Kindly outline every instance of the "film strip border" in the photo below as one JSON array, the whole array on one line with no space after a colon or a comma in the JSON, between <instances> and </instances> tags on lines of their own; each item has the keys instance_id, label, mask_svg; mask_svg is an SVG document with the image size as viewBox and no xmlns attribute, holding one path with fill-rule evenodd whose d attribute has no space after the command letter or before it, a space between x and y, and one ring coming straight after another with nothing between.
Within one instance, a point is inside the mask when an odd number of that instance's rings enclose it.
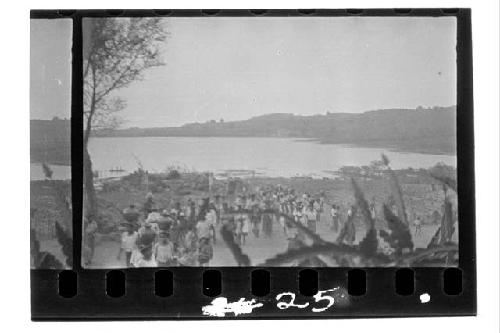
<instances>
[{"instance_id":1,"label":"film strip border","mask_svg":"<svg viewBox=\"0 0 500 333\"><path fill-rule=\"evenodd\" d=\"M315 9L310 8L306 9L150 9L138 10L120 9L98 10L31 10L31 18L67 18L90 17L149 17L154 16L167 17L171 16L176 17L180 16L185 17L215 16L234 17L253 17L258 16L281 17L285 16L290 17L294 16L298 17L303 16L327 16L331 17L342 16L458 16L469 10L461 8L381 8L361 9L357 8L347 9Z\"/></svg>"},{"instance_id":2,"label":"film strip border","mask_svg":"<svg viewBox=\"0 0 500 333\"><path fill-rule=\"evenodd\" d=\"M474 279L455 268L383 268L356 269L344 268L274 268L262 269L233 267L208 269L186 268L130 270L96 270L77 273L70 271L32 271L32 288L38 292L32 294L33 318L39 320L111 320L230 318L257 318L362 317L431 316L470 315L475 312L475 296ZM257 305L250 313L237 313L230 311L216 316L206 308L218 303L223 298L226 303L248 302Z\"/></svg>"},{"instance_id":3,"label":"film strip border","mask_svg":"<svg viewBox=\"0 0 500 333\"><path fill-rule=\"evenodd\" d=\"M72 118L71 116L72 174L74 267L72 271L31 270L32 320L184 319L203 318L222 318L203 315L203 308L223 296L229 302L254 299L263 305L251 313L241 313L236 318L382 317L415 316L475 315L476 309L474 158L472 76L472 48L470 10L457 8L399 9L342 9L246 10L33 10L30 18L73 18ZM304 17L379 16L383 17L414 16L453 16L457 18L457 152L459 205L459 269L431 268L414 268L410 269L380 268L353 269L349 268L267 268L263 271L252 268L223 267L210 269L198 268L173 268L166 270L85 270L81 268L81 231L83 157L82 144L83 133L82 68L82 17L116 17L153 16L170 17ZM324 297L334 297L324 293L332 290L338 291L336 304L323 311L313 311L316 298L321 297L323 307L328 303ZM260 294L252 286L269 286L269 293Z\"/></svg>"}]
</instances>

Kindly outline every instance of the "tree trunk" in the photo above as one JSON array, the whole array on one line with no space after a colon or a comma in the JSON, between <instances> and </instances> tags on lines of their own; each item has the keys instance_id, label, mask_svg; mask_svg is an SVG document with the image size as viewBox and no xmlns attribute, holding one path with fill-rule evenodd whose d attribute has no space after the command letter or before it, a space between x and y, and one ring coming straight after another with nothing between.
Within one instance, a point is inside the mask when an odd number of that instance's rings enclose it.
<instances>
[{"instance_id":1,"label":"tree trunk","mask_svg":"<svg viewBox=\"0 0 500 333\"><path fill-rule=\"evenodd\" d=\"M97 211L98 209L96 196L93 179L94 174L93 174L91 157L88 151L88 145L91 131L93 114L95 114L96 97L95 84L95 69L96 68L92 67L93 79L94 84L93 89L92 99L90 107L90 112L86 120L86 125L84 133L83 150L83 159L84 163L83 168L84 185L85 197L86 200L84 208L86 210L84 211L85 217L95 219L99 225L99 221L95 218L97 218Z\"/></svg>"},{"instance_id":2,"label":"tree trunk","mask_svg":"<svg viewBox=\"0 0 500 333\"><path fill-rule=\"evenodd\" d=\"M86 198L85 207L85 217L91 217L96 218L97 210L97 201L96 196L93 179L93 175L92 164L90 156L88 152L87 146L85 143L84 148L84 157L83 174L84 182L85 200Z\"/></svg>"}]
</instances>

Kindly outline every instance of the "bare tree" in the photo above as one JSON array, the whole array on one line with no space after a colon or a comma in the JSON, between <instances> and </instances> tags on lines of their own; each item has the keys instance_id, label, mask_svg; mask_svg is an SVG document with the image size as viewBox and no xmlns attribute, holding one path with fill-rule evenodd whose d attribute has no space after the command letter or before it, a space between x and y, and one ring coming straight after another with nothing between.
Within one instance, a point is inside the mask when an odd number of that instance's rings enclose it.
<instances>
[{"instance_id":1,"label":"bare tree","mask_svg":"<svg viewBox=\"0 0 500 333\"><path fill-rule=\"evenodd\" d=\"M95 215L97 211L97 205L93 180L93 172L91 158L88 151L88 144L92 131L116 128L122 120L117 113L125 108L125 100L113 94L118 90L127 86L134 81L141 80L146 69L163 65L161 58L161 46L167 36L160 18L91 18L84 20L83 25L84 38L83 45L84 110L84 187L86 198L86 216Z\"/></svg>"}]
</instances>

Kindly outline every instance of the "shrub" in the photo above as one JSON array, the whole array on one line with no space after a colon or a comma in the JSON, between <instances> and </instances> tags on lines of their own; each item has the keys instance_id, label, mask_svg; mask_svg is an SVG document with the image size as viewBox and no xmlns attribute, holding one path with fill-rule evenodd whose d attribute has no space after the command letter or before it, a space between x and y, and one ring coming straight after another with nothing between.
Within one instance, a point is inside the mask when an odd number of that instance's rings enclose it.
<instances>
[{"instance_id":1,"label":"shrub","mask_svg":"<svg viewBox=\"0 0 500 333\"><path fill-rule=\"evenodd\" d=\"M166 179L169 180L173 180L180 179L181 177L181 173L176 169L171 169L167 174Z\"/></svg>"}]
</instances>

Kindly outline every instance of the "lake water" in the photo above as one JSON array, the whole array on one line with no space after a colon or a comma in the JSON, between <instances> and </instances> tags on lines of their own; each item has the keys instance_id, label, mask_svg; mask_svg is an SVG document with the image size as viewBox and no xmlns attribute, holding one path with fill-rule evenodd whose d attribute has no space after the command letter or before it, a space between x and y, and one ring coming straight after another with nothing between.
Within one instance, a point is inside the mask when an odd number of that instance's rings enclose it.
<instances>
[{"instance_id":1,"label":"lake water","mask_svg":"<svg viewBox=\"0 0 500 333\"><path fill-rule=\"evenodd\" d=\"M428 168L440 162L456 166L456 155L438 155L414 153L393 152L382 148L370 148L331 144L321 144L311 141L287 138L205 138L183 137L130 137L128 138L92 138L89 147L94 169L98 171L100 177L119 176L136 170L141 162L143 168L151 172L161 172L172 166L178 166L185 169L214 172L219 178L231 175L247 176L251 175L276 177L309 176L316 178L333 177L332 172L343 166L357 166L368 165L371 161L379 159L383 152L390 159L392 168L397 169L410 167L417 168ZM113 169L123 169L123 172L112 172Z\"/></svg>"}]
</instances>

